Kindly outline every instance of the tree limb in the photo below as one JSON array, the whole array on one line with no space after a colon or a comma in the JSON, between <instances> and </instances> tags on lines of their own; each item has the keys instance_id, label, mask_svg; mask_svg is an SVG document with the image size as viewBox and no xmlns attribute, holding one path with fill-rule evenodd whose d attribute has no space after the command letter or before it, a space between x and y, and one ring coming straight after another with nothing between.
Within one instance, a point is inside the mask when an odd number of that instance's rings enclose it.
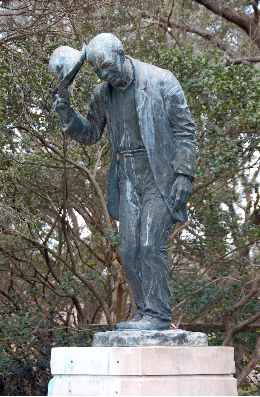
<instances>
[{"instance_id":1,"label":"tree limb","mask_svg":"<svg viewBox=\"0 0 260 397\"><path fill-rule=\"evenodd\" d=\"M243 62L254 63L260 62L260 56L252 56L254 57L249 57L241 58L231 59L227 60L225 65L227 66L232 65L237 65L243 63Z\"/></svg>"},{"instance_id":2,"label":"tree limb","mask_svg":"<svg viewBox=\"0 0 260 397\"><path fill-rule=\"evenodd\" d=\"M217 37L212 33L208 31L202 29L191 25L186 23L176 21L171 19L168 22L168 19L164 17L160 17L159 21L159 25L165 29L165 25L172 28L175 28L183 30L187 32L194 33L198 35L206 40L211 42L213 43L219 48L230 56L233 57L234 53L230 46L226 43L218 41Z\"/></svg>"},{"instance_id":3,"label":"tree limb","mask_svg":"<svg viewBox=\"0 0 260 397\"><path fill-rule=\"evenodd\" d=\"M201 331L206 328L211 332L213 332L217 329L221 331L221 332L225 332L226 328L225 329L225 324L221 322L203 322L205 323L195 322L183 323L181 322L179 326L180 329L184 329L190 331L195 331L193 332ZM259 323L255 322L256 323L249 324L244 326L244 327L237 331L237 333L244 332L250 330L258 330L259 328Z\"/></svg>"},{"instance_id":4,"label":"tree limb","mask_svg":"<svg viewBox=\"0 0 260 397\"><path fill-rule=\"evenodd\" d=\"M2 294L4 296L10 301L14 304L16 303L14 302L16 302L14 298L2 289L0 289L0 294Z\"/></svg>"},{"instance_id":5,"label":"tree limb","mask_svg":"<svg viewBox=\"0 0 260 397\"><path fill-rule=\"evenodd\" d=\"M244 14L230 7L223 5L222 1L216 0L194 0L215 14L220 16L230 22L233 23L241 28L260 49L260 30L257 24L251 18Z\"/></svg>"},{"instance_id":6,"label":"tree limb","mask_svg":"<svg viewBox=\"0 0 260 397\"><path fill-rule=\"evenodd\" d=\"M259 362L260 360L260 335L259 337L253 355L247 366L243 368L242 372L238 375L237 380L237 386L240 386L242 383L253 369L254 369Z\"/></svg>"},{"instance_id":7,"label":"tree limb","mask_svg":"<svg viewBox=\"0 0 260 397\"><path fill-rule=\"evenodd\" d=\"M246 320L238 324L233 328L224 341L222 345L225 346L229 346L230 343L237 332L247 325L248 325L254 322L260 318L260 310L258 313Z\"/></svg>"},{"instance_id":8,"label":"tree limb","mask_svg":"<svg viewBox=\"0 0 260 397\"><path fill-rule=\"evenodd\" d=\"M260 276L253 281L252 287L249 293L244 297L234 306L232 310L229 311L229 313L233 313L241 308L248 303L251 298L259 291L260 281Z\"/></svg>"},{"instance_id":9,"label":"tree limb","mask_svg":"<svg viewBox=\"0 0 260 397\"><path fill-rule=\"evenodd\" d=\"M254 22L257 24L259 21L259 10L258 5L259 1L257 0L252 0L252 5L254 12Z\"/></svg>"}]
</instances>

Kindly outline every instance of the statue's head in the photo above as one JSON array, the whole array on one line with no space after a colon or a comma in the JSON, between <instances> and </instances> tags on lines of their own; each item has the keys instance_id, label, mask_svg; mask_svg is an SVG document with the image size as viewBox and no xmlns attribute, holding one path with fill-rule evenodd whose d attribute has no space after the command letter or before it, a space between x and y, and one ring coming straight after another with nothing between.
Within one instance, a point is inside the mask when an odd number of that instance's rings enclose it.
<instances>
[{"instance_id":1,"label":"statue's head","mask_svg":"<svg viewBox=\"0 0 260 397\"><path fill-rule=\"evenodd\" d=\"M86 57L89 64L99 78L106 81L112 85L118 85L122 79L123 73L123 65L125 61L125 56L122 43L117 37L112 34L108 33L103 33L94 37L89 43L87 47Z\"/></svg>"}]
</instances>

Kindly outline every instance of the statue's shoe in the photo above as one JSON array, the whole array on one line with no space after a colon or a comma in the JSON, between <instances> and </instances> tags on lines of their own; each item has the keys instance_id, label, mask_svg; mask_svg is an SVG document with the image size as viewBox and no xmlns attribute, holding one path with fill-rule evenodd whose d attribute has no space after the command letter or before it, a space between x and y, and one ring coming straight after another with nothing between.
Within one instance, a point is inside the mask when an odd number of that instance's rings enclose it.
<instances>
[{"instance_id":1,"label":"statue's shoe","mask_svg":"<svg viewBox=\"0 0 260 397\"><path fill-rule=\"evenodd\" d=\"M135 323L140 321L141 319L142 321L143 315L142 313L137 313L135 317L132 319L128 321L123 322L116 324L116 329L121 330L125 329L129 329L129 324Z\"/></svg>"},{"instance_id":2,"label":"statue's shoe","mask_svg":"<svg viewBox=\"0 0 260 397\"><path fill-rule=\"evenodd\" d=\"M117 325L124 324L124 328L118 328L116 329L133 330L170 330L170 321L156 318L148 315L146 315L139 321L129 321L124 323L120 323Z\"/></svg>"}]
</instances>

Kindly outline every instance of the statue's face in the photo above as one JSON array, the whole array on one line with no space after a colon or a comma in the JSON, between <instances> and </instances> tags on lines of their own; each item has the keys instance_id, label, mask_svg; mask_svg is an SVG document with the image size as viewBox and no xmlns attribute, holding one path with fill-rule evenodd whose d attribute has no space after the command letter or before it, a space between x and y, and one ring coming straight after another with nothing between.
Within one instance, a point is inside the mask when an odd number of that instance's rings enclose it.
<instances>
[{"instance_id":1,"label":"statue's face","mask_svg":"<svg viewBox=\"0 0 260 397\"><path fill-rule=\"evenodd\" d=\"M120 54L112 50L103 48L92 52L91 56L88 58L88 62L91 67L99 78L109 83L114 86L118 85L121 81L123 76L123 72L124 54L120 55Z\"/></svg>"}]
</instances>

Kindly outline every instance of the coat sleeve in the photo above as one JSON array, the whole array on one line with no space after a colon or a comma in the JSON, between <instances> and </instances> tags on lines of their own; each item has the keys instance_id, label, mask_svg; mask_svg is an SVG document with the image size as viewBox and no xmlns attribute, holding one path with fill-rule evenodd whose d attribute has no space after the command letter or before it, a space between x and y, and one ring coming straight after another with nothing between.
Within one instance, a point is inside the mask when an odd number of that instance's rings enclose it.
<instances>
[{"instance_id":1,"label":"coat sleeve","mask_svg":"<svg viewBox=\"0 0 260 397\"><path fill-rule=\"evenodd\" d=\"M74 110L72 110L72 117L68 125L64 125L60 121L60 126L62 130L69 136L73 139L85 145L91 145L97 142L102 136L106 123L105 111L104 107L103 96L103 90L102 83L95 88L93 93L86 118L82 116Z\"/></svg>"},{"instance_id":2,"label":"coat sleeve","mask_svg":"<svg viewBox=\"0 0 260 397\"><path fill-rule=\"evenodd\" d=\"M194 180L196 165L196 136L194 124L182 89L179 83L172 74L168 71L167 84L164 80L163 89L163 94L166 112L169 120L174 140L174 146L175 148L173 164L172 164L175 174L184 174L189 176Z\"/></svg>"}]
</instances>

